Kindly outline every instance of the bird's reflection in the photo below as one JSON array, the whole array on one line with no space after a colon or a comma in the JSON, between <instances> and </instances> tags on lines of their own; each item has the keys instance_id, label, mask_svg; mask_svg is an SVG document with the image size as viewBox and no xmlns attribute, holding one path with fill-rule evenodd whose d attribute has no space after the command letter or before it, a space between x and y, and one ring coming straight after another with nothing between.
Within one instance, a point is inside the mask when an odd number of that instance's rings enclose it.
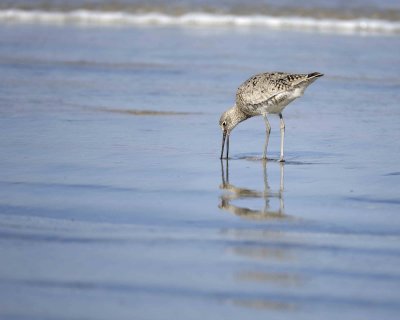
<instances>
[{"instance_id":1,"label":"bird's reflection","mask_svg":"<svg viewBox=\"0 0 400 320\"><path fill-rule=\"evenodd\" d=\"M284 186L284 163L279 163L280 167L280 183L279 190L274 192L268 185L267 168L267 160L262 161L264 185L264 190L260 191L246 188L237 187L229 182L229 162L227 158L226 161L221 160L222 183L219 189L223 189L225 192L220 197L220 201L219 208L226 210L234 214L244 218L259 220L266 219L278 219L287 218L284 212L284 200L283 196ZM256 210L244 207L240 207L234 204L234 200L243 199L249 199L253 198L257 198L265 200L262 209ZM279 199L279 208L273 210L271 207L270 202L272 198Z\"/></svg>"}]
</instances>

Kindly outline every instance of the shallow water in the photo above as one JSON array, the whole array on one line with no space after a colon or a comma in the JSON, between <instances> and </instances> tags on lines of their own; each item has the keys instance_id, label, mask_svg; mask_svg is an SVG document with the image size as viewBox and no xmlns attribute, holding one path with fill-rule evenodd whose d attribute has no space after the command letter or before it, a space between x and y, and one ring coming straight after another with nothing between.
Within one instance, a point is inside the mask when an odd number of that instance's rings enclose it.
<instances>
[{"instance_id":1,"label":"shallow water","mask_svg":"<svg viewBox=\"0 0 400 320\"><path fill-rule=\"evenodd\" d=\"M220 28L85 28L69 26L3 25L0 31L0 115L0 257L0 317L6 319L172 319L270 318L277 319L387 319L396 317L400 310L400 262L399 115L400 37L350 36L265 30ZM320 71L326 75L308 88L305 96L289 106L284 113L286 123L285 164L279 164L279 120L271 116L270 162L264 163L261 159L265 128L261 118L248 119L233 132L230 146L231 158L228 163L219 160L221 137L218 121L221 112L232 104L236 87L252 74L267 70L306 72Z\"/></svg>"}]
</instances>

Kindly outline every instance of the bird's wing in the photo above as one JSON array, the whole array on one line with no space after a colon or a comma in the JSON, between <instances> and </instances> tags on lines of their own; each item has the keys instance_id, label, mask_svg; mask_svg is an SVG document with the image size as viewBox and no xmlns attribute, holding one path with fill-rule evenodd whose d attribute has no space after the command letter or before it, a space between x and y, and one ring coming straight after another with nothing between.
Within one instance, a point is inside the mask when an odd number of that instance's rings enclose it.
<instances>
[{"instance_id":1,"label":"bird's wing","mask_svg":"<svg viewBox=\"0 0 400 320\"><path fill-rule=\"evenodd\" d=\"M238 89L236 95L236 103L240 106L256 105L264 103L282 93L290 91L308 81L308 74L291 74L279 72L273 72L271 73L264 73L253 76L244 82Z\"/></svg>"}]
</instances>

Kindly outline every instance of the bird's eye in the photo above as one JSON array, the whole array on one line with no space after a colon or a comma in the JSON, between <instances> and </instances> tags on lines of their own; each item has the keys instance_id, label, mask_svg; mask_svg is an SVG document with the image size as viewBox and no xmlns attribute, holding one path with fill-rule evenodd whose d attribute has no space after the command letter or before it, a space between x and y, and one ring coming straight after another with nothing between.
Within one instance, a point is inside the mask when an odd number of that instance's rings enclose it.
<instances>
[{"instance_id":1,"label":"bird's eye","mask_svg":"<svg viewBox=\"0 0 400 320\"><path fill-rule=\"evenodd\" d=\"M224 126L226 126L226 121L225 121L221 124Z\"/></svg>"}]
</instances>

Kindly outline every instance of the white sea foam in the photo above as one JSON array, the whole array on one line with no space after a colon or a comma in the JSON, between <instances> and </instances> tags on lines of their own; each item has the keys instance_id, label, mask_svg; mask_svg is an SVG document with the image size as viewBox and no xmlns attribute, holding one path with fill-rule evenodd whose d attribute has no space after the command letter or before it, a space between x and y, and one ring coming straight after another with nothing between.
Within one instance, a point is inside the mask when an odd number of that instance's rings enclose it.
<instances>
[{"instance_id":1,"label":"white sea foam","mask_svg":"<svg viewBox=\"0 0 400 320\"><path fill-rule=\"evenodd\" d=\"M134 13L78 10L66 12L42 11L31 11L15 9L0 10L0 22L27 23L62 24L101 25L165 25L194 26L222 26L245 27L261 27L279 29L299 29L325 32L356 33L400 33L400 22L387 20L378 20L363 18L349 20L339 19L322 19L310 17L277 16L257 15L242 15L199 13L188 13L176 16L162 13Z\"/></svg>"}]
</instances>

